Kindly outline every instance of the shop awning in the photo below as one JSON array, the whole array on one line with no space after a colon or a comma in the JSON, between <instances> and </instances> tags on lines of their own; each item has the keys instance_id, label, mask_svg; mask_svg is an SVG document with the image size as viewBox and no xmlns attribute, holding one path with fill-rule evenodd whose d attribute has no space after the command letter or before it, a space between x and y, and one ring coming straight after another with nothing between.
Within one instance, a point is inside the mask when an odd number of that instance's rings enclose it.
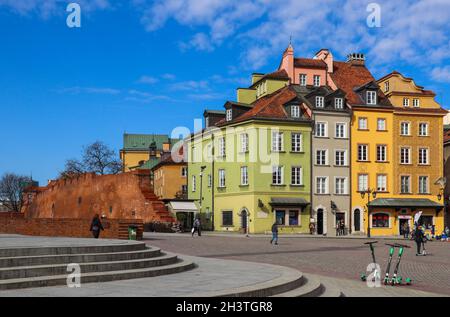
<instances>
[{"instance_id":1,"label":"shop awning","mask_svg":"<svg viewBox=\"0 0 450 317\"><path fill-rule=\"evenodd\" d=\"M383 207L388 208L386 207L399 208L443 208L443 205L433 201L429 199L423 199L405 198L401 199L391 198L378 198L370 202L369 207Z\"/></svg>"},{"instance_id":2,"label":"shop awning","mask_svg":"<svg viewBox=\"0 0 450 317\"><path fill-rule=\"evenodd\" d=\"M274 207L285 207L283 206L292 207L304 207L309 205L310 203L304 199L302 198L271 198L271 200L269 204Z\"/></svg>"},{"instance_id":3,"label":"shop awning","mask_svg":"<svg viewBox=\"0 0 450 317\"><path fill-rule=\"evenodd\" d=\"M170 210L175 213L180 212L189 212L194 213L198 212L198 208L196 206L194 202L190 201L172 201L168 204Z\"/></svg>"}]
</instances>

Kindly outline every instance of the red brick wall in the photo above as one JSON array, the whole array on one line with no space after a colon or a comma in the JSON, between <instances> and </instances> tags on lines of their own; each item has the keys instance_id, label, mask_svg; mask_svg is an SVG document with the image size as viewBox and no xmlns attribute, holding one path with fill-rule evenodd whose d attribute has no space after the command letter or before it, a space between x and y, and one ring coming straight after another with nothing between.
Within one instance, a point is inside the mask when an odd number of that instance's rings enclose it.
<instances>
[{"instance_id":1,"label":"red brick wall","mask_svg":"<svg viewBox=\"0 0 450 317\"><path fill-rule=\"evenodd\" d=\"M155 197L149 197L147 192L152 192L150 180L150 171L136 171L115 175L103 175L87 174L71 179L54 181L44 188L35 188L24 194L25 204L23 210L26 218L82 219L91 219L96 213L109 219L142 219L145 223L153 221L167 221L160 209L156 209L154 205Z\"/></svg>"},{"instance_id":2,"label":"red brick wall","mask_svg":"<svg viewBox=\"0 0 450 317\"><path fill-rule=\"evenodd\" d=\"M34 218L27 218L21 213L0 213L0 233L7 234L16 234L36 236L74 237L92 237L90 230L90 219L56 219ZM120 239L126 239L128 226L133 224L138 226L138 238L142 239L143 224L142 220L110 219L102 221L105 230L101 232L101 238Z\"/></svg>"}]
</instances>

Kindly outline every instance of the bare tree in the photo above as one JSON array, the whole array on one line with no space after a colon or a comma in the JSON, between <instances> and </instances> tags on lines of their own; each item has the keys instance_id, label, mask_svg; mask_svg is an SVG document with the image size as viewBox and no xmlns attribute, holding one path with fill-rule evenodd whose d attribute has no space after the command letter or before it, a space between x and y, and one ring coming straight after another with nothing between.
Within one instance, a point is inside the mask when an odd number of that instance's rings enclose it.
<instances>
[{"instance_id":1,"label":"bare tree","mask_svg":"<svg viewBox=\"0 0 450 317\"><path fill-rule=\"evenodd\" d=\"M13 173L5 173L0 180L0 201L9 211L16 212L20 212L22 207L22 196L23 190L31 184L31 179L25 176L21 176Z\"/></svg>"},{"instance_id":2,"label":"bare tree","mask_svg":"<svg viewBox=\"0 0 450 317\"><path fill-rule=\"evenodd\" d=\"M83 154L81 160L71 159L66 162L65 170L59 174L64 178L68 178L85 173L95 173L100 175L111 174L117 174L121 172L123 168L122 162L117 157L115 152L102 142L98 141L87 146L83 147Z\"/></svg>"}]
</instances>

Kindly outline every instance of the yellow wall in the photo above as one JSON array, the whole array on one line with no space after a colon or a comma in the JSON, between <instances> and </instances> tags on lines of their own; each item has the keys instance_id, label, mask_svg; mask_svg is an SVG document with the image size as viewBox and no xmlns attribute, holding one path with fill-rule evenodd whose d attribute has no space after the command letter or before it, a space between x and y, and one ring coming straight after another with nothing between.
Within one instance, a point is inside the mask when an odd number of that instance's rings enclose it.
<instances>
[{"instance_id":1,"label":"yellow wall","mask_svg":"<svg viewBox=\"0 0 450 317\"><path fill-rule=\"evenodd\" d=\"M187 177L182 175L182 170L185 165L183 164L178 164L176 165L163 165L158 168L154 170L154 191L155 195L157 195L159 199L172 199L176 198L177 193L182 191L182 186L187 184Z\"/></svg>"},{"instance_id":2,"label":"yellow wall","mask_svg":"<svg viewBox=\"0 0 450 317\"><path fill-rule=\"evenodd\" d=\"M363 199L358 191L358 174L368 174L368 185L370 189L377 189L377 174L387 174L387 193L377 193L377 198L391 198L393 187L393 146L392 142L393 138L393 115L392 111L377 109L372 110L368 109L360 110L354 109L353 113L351 131L352 135L351 142L352 156L351 160L352 168L352 211L358 208L361 212L361 216L364 220L361 231L367 232L367 212L366 208L367 202L367 196ZM369 147L369 162L358 162L358 144L367 144ZM377 146L382 144L387 145L387 163L380 163L376 162ZM368 121L368 131L363 131L358 129L358 121L360 117L365 117ZM386 131L377 131L377 118L382 118L386 119Z\"/></svg>"},{"instance_id":3,"label":"yellow wall","mask_svg":"<svg viewBox=\"0 0 450 317\"><path fill-rule=\"evenodd\" d=\"M237 89L237 102L245 103L249 104L253 103L256 99L256 90L254 89L248 89L241 88Z\"/></svg>"},{"instance_id":4,"label":"yellow wall","mask_svg":"<svg viewBox=\"0 0 450 317\"><path fill-rule=\"evenodd\" d=\"M120 151L120 156L124 166L124 172L127 172L138 166L141 161L145 161L144 162L149 160L149 152L139 151ZM160 157L160 153L158 151L156 157Z\"/></svg>"}]
</instances>

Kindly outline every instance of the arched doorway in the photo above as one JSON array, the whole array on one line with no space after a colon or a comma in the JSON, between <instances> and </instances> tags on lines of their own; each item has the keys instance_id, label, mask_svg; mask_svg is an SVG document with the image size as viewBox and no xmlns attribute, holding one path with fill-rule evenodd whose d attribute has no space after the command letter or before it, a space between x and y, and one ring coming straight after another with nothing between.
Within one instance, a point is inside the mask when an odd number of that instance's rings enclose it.
<instances>
[{"instance_id":1,"label":"arched doorway","mask_svg":"<svg viewBox=\"0 0 450 317\"><path fill-rule=\"evenodd\" d=\"M323 213L323 209L318 209L317 214L317 234L323 235L323 217L324 217Z\"/></svg>"},{"instance_id":2,"label":"arched doorway","mask_svg":"<svg viewBox=\"0 0 450 317\"><path fill-rule=\"evenodd\" d=\"M355 209L354 214L354 230L357 231L361 231L360 225L361 215L360 209Z\"/></svg>"},{"instance_id":3,"label":"arched doorway","mask_svg":"<svg viewBox=\"0 0 450 317\"><path fill-rule=\"evenodd\" d=\"M248 214L247 210L243 209L241 212L241 229L246 235L248 232Z\"/></svg>"}]
</instances>

